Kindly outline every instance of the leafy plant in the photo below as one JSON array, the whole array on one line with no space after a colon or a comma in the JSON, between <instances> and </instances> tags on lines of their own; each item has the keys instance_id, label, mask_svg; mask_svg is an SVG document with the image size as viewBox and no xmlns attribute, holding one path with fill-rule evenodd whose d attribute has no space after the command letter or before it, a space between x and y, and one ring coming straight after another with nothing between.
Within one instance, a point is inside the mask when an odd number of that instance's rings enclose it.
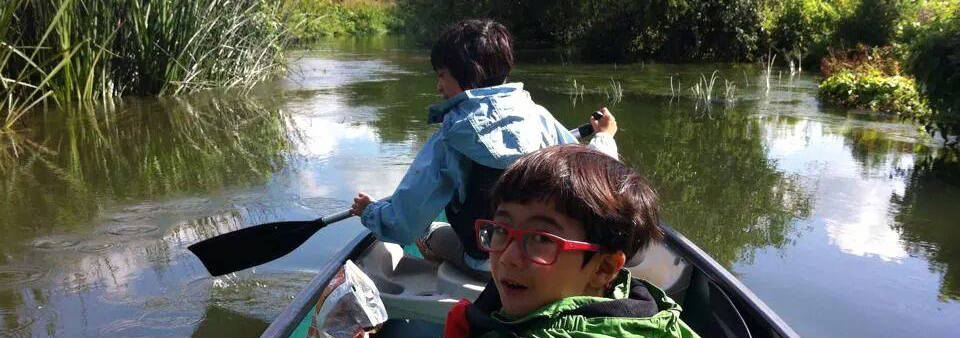
<instances>
[{"instance_id":1,"label":"leafy plant","mask_svg":"<svg viewBox=\"0 0 960 338\"><path fill-rule=\"evenodd\" d=\"M828 102L848 107L859 107L881 112L896 114L903 118L918 120L926 119L930 113L924 101L920 97L914 80L908 77L897 75L889 76L875 69L860 73L845 69L835 73L821 83L819 89L819 96Z\"/></svg>"},{"instance_id":2,"label":"leafy plant","mask_svg":"<svg viewBox=\"0 0 960 338\"><path fill-rule=\"evenodd\" d=\"M911 47L911 54L909 62L909 69L921 84L920 89L927 98L935 113L928 118L921 120L926 126L929 133L937 132L953 146L960 147L956 139L951 140L947 137L960 135L960 77L960 18L955 16L950 20L932 25L929 29L922 33Z\"/></svg>"}]
</instances>

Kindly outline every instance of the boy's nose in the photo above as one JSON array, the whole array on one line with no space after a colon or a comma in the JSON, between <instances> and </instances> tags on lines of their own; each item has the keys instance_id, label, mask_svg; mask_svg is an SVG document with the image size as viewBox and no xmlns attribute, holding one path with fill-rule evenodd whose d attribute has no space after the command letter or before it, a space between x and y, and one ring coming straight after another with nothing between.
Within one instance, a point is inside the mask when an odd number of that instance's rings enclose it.
<instances>
[{"instance_id":1,"label":"boy's nose","mask_svg":"<svg viewBox=\"0 0 960 338\"><path fill-rule=\"evenodd\" d=\"M524 255L522 251L521 243L516 240L512 240L502 252L501 252L499 260L502 264L513 266L520 266L524 259Z\"/></svg>"}]
</instances>

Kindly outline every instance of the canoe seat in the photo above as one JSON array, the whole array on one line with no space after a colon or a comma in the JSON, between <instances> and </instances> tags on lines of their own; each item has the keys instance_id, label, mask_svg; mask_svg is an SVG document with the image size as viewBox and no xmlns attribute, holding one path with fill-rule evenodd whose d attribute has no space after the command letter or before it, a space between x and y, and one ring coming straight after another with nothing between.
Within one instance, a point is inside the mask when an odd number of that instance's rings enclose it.
<instances>
[{"instance_id":1,"label":"canoe seat","mask_svg":"<svg viewBox=\"0 0 960 338\"><path fill-rule=\"evenodd\" d=\"M657 286L665 291L669 296L681 305L689 285L691 273L694 268L689 263L663 243L651 243L644 251L638 254L640 256L633 259L633 261L640 260L639 264L628 268L632 276L643 279Z\"/></svg>"},{"instance_id":2,"label":"canoe seat","mask_svg":"<svg viewBox=\"0 0 960 338\"><path fill-rule=\"evenodd\" d=\"M483 289L485 284L472 278L461 272L451 265L446 263L439 264L404 253L403 247L395 244L377 241L361 254L356 264L374 281L380 291L383 302L391 319L414 319L437 323L443 323L450 308L460 299L464 298L474 300Z\"/></svg>"}]
</instances>

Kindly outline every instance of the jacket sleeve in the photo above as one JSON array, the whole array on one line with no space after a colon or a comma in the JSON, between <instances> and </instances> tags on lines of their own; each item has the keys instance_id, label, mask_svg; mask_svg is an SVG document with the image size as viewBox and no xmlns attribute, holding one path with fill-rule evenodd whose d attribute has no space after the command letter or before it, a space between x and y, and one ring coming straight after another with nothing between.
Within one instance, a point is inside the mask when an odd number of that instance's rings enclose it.
<instances>
[{"instance_id":1,"label":"jacket sleeve","mask_svg":"<svg viewBox=\"0 0 960 338\"><path fill-rule=\"evenodd\" d=\"M403 245L413 243L427 228L454 195L455 189L461 186L463 174L462 156L453 151L445 144L443 134L439 132L429 138L411 165L390 199L378 201L369 205L363 212L361 218L362 224L373 232L379 239Z\"/></svg>"},{"instance_id":2,"label":"jacket sleeve","mask_svg":"<svg viewBox=\"0 0 960 338\"><path fill-rule=\"evenodd\" d=\"M618 148L616 143L614 139L610 134L603 132L597 132L593 137L589 143L589 146L602 152L614 158L615 159L619 160L618 152Z\"/></svg>"}]
</instances>

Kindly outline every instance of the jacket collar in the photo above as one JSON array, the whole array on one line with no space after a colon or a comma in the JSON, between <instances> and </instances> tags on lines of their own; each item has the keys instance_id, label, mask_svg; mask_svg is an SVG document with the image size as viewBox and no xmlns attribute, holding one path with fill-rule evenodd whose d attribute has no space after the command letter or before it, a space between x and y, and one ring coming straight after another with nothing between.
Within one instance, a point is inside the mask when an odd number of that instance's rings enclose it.
<instances>
[{"instance_id":1,"label":"jacket collar","mask_svg":"<svg viewBox=\"0 0 960 338\"><path fill-rule=\"evenodd\" d=\"M523 84L518 82L495 86L471 89L463 92L440 103L429 106L427 120L428 124L439 123L443 122L444 116L452 109L461 103L468 100L475 100L485 98L511 94L511 93L523 90Z\"/></svg>"},{"instance_id":2,"label":"jacket collar","mask_svg":"<svg viewBox=\"0 0 960 338\"><path fill-rule=\"evenodd\" d=\"M583 296L569 297L546 306L518 319L509 319L495 311L500 307L499 295L492 281L487 286L476 302L467 309L467 319L472 331L477 332L498 331L504 333L516 332L520 329L559 317L581 315L588 318L605 317L628 318L638 318L651 317L663 310L679 310L679 306L675 303L660 289L640 279L632 278L628 270L623 269L613 281L613 287L607 291L607 298Z\"/></svg>"}]
</instances>

